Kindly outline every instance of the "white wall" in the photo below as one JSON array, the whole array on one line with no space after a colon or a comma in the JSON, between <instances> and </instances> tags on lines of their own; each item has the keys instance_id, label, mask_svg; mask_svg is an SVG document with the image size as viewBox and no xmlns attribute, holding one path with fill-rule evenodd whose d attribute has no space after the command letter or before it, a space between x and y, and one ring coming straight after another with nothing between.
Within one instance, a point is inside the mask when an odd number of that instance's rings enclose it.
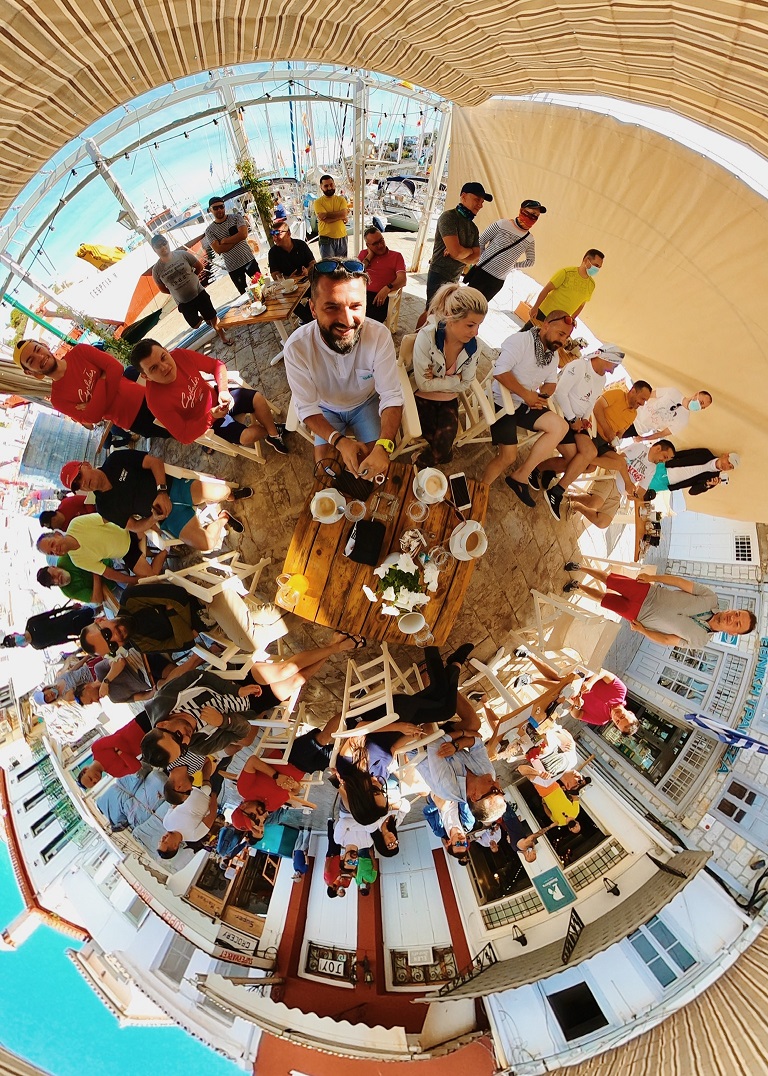
<instances>
[{"instance_id":1,"label":"white wall","mask_svg":"<svg viewBox=\"0 0 768 1076\"><path fill-rule=\"evenodd\" d=\"M736 560L735 536L745 535L750 538L752 556L749 563L759 564L757 529L755 524L705 515L697 512L685 511L673 518L669 558L674 559L726 564L747 563Z\"/></svg>"}]
</instances>

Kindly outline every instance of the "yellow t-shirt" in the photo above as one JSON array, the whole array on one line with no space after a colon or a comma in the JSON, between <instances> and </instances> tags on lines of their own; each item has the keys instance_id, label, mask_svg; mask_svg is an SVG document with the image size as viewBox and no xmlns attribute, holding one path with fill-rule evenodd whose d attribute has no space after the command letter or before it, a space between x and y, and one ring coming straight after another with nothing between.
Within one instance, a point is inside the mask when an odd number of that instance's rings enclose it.
<instances>
[{"instance_id":1,"label":"yellow t-shirt","mask_svg":"<svg viewBox=\"0 0 768 1076\"><path fill-rule=\"evenodd\" d=\"M637 409L630 406L628 402L628 394L626 389L622 387L617 387L606 390L601 397L605 401L606 407L603 417L605 421L611 428L617 436L622 436L629 426L633 424L637 415Z\"/></svg>"},{"instance_id":2,"label":"yellow t-shirt","mask_svg":"<svg viewBox=\"0 0 768 1076\"><path fill-rule=\"evenodd\" d=\"M67 534L75 538L81 547L69 553L70 559L79 569L102 575L106 566L102 561L120 559L128 552L130 545L130 536L127 530L105 520L96 513L76 517L68 527Z\"/></svg>"},{"instance_id":3,"label":"yellow t-shirt","mask_svg":"<svg viewBox=\"0 0 768 1076\"><path fill-rule=\"evenodd\" d=\"M595 288L595 281L589 277L583 278L578 271L578 265L558 270L549 281L553 286L554 290L547 295L540 305L540 312L546 316L554 310L562 310L571 315L584 303L590 300Z\"/></svg>"},{"instance_id":4,"label":"yellow t-shirt","mask_svg":"<svg viewBox=\"0 0 768 1076\"><path fill-rule=\"evenodd\" d=\"M340 195L327 196L323 195L315 200L314 205L315 212L318 216L318 234L326 238L337 239L346 237L346 223L342 219L331 223L325 223L319 219L319 213L336 213L347 212L348 206L347 199Z\"/></svg>"},{"instance_id":5,"label":"yellow t-shirt","mask_svg":"<svg viewBox=\"0 0 768 1076\"><path fill-rule=\"evenodd\" d=\"M571 800L559 785L541 799L547 805L552 821L559 826L565 825L579 814L580 806L578 800Z\"/></svg>"}]
</instances>

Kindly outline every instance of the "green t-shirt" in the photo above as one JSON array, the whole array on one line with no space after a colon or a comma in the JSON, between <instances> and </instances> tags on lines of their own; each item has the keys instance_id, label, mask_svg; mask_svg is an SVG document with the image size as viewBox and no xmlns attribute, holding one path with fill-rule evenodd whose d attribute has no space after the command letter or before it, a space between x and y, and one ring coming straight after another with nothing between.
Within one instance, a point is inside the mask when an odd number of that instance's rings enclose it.
<instances>
[{"instance_id":1,"label":"green t-shirt","mask_svg":"<svg viewBox=\"0 0 768 1076\"><path fill-rule=\"evenodd\" d=\"M595 288L595 281L589 277L583 278L578 271L578 265L558 270L549 281L553 286L554 290L547 295L540 305L540 313L546 315L555 310L562 310L571 315L584 303L590 300Z\"/></svg>"},{"instance_id":2,"label":"green t-shirt","mask_svg":"<svg viewBox=\"0 0 768 1076\"><path fill-rule=\"evenodd\" d=\"M71 582L66 586L60 588L63 594L70 599L83 602L90 602L92 597L93 579L92 573L77 567L71 560L68 553L57 559L57 566L71 574ZM111 560L106 560L102 563L107 567L112 567L113 563Z\"/></svg>"},{"instance_id":3,"label":"green t-shirt","mask_svg":"<svg viewBox=\"0 0 768 1076\"><path fill-rule=\"evenodd\" d=\"M361 855L358 861L358 866L355 879L358 885L369 885L375 882L378 875L378 872L372 859Z\"/></svg>"}]
</instances>

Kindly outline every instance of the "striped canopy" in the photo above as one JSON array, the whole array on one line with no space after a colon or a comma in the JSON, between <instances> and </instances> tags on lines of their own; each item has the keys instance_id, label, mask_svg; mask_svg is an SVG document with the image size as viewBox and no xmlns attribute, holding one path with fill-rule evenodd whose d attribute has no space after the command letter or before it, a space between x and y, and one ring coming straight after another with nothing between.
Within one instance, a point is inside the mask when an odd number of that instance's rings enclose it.
<instances>
[{"instance_id":1,"label":"striped canopy","mask_svg":"<svg viewBox=\"0 0 768 1076\"><path fill-rule=\"evenodd\" d=\"M363 67L416 83L463 105L479 104L493 94L527 94L539 91L603 94L671 109L766 152L768 142L768 12L762 2L635 0L613 5L600 0L518 0L490 0L482 5L461 0L367 0L353 5L316 0L268 0L226 4L197 0L74 0L70 3L25 4L9 0L2 6L4 52L0 78L0 214L55 151L110 110L157 86L199 72L239 63L294 59Z\"/></svg>"}]
</instances>

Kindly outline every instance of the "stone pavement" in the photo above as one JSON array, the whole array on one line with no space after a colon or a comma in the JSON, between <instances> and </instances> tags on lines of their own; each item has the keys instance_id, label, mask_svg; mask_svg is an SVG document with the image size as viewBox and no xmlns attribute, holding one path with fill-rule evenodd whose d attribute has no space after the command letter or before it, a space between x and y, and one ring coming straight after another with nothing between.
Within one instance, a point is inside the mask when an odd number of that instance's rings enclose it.
<instances>
[{"instance_id":1,"label":"stone pavement","mask_svg":"<svg viewBox=\"0 0 768 1076\"><path fill-rule=\"evenodd\" d=\"M568 577L562 566L580 551L622 557L621 549L629 545L620 526L603 533L586 527L586 521L574 512L568 521L555 523L542 500L533 511L523 506L500 479L492 489L486 524L490 549L477 565L451 638L451 646L471 639L480 658L490 657L507 639L509 631L531 624L533 607L530 589L559 593ZM183 446L173 441L154 441L153 450L170 461L254 487L256 497L239 505L237 511L246 528L237 542L246 560L269 556L273 561L262 577L262 595L272 598L294 526L312 479L312 447L299 435L288 435L290 455L282 457L265 445L266 466L217 454L208 457L197 445ZM206 348L240 372L245 382L261 391L286 414L289 393L283 364L268 365L278 348L275 331L268 324L230 330L236 345L228 348L215 338ZM303 695L312 719L321 725L342 693L345 663L338 660L329 663L319 682L310 684ZM395 337L397 345L404 332L412 332L424 302L425 274L410 274L401 307L400 325ZM458 452L445 473L463 469L469 477L479 478L492 451L490 446L471 446ZM330 632L289 614L291 650L300 649L326 641ZM492 309L483 327L482 338L497 344L518 323L509 312ZM160 322L154 334L170 344L183 326L175 311ZM213 284L214 301L223 306L235 293L227 276ZM402 249L408 262L414 238L404 233L387 234L387 242ZM404 662L414 661L415 649L403 647Z\"/></svg>"}]
</instances>

